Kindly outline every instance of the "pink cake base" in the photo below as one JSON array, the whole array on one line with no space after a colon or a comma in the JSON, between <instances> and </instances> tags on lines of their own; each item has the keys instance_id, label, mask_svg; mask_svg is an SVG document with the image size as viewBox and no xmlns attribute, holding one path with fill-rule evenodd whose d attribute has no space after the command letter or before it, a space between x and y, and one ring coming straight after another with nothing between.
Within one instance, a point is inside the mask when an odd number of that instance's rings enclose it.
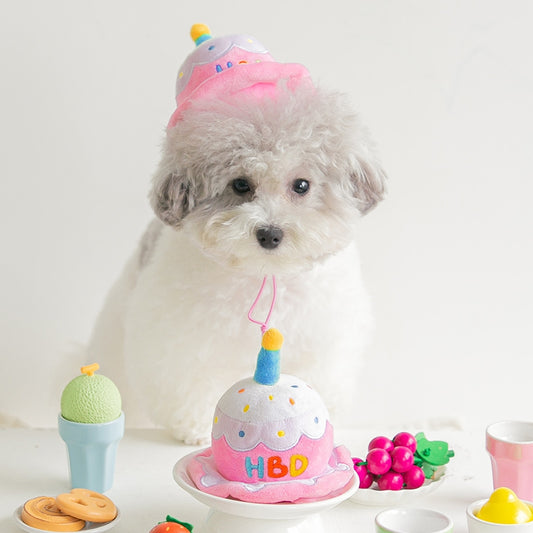
<instances>
[{"instance_id":1,"label":"pink cake base","mask_svg":"<svg viewBox=\"0 0 533 533\"><path fill-rule=\"evenodd\" d=\"M216 462L218 471L224 478L245 483L269 482L286 481L290 473L291 477L314 478L322 474L325 465L329 460L334 443L333 430L331 424L327 422L323 436L319 438L310 438L303 434L299 438L297 444L286 450L273 450L261 442L250 450L240 451L233 449L223 436L212 440L211 449ZM255 469L246 470L245 463L246 457L252 465L258 465L259 461L263 460L263 466L261 474ZM267 466L272 458L278 461L273 468ZM303 466L302 472L298 472L298 465Z\"/></svg>"},{"instance_id":2,"label":"pink cake base","mask_svg":"<svg viewBox=\"0 0 533 533\"><path fill-rule=\"evenodd\" d=\"M302 503L315 501L328 497L333 497L343 492L355 478L351 457L347 448L341 445L334 448L327 467L320 475L311 478L303 479L296 478L289 481L248 483L228 480L219 473L216 467L211 448L201 451L192 458L187 468L188 474L198 489L209 494L223 498L230 498L253 503L278 503L283 502Z\"/></svg>"}]
</instances>

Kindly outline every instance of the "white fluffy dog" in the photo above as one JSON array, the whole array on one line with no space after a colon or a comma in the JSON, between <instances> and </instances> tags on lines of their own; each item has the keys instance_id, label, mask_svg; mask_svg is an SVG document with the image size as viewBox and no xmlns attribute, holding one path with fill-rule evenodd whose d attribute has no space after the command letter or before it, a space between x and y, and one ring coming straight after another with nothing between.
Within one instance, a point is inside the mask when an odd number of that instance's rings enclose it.
<instances>
[{"instance_id":1,"label":"white fluffy dog","mask_svg":"<svg viewBox=\"0 0 533 533\"><path fill-rule=\"evenodd\" d=\"M204 443L210 434L211 418L218 398L234 382L252 374L260 344L260 329L246 318L265 274L276 275L278 291L272 321L284 334L282 371L304 379L319 391L336 421L340 412L351 409L358 360L371 323L368 299L361 279L353 233L357 220L383 197L385 177L364 128L341 95L327 93L306 84L292 87L277 79L274 98L239 93L192 100L167 133L162 159L152 182L151 201L156 216L110 294L97 322L88 351L122 390L127 420L136 426L146 422L142 410L153 423L168 428L177 439L190 443ZM254 313L259 318L266 316L271 295L265 294Z\"/></svg>"}]
</instances>

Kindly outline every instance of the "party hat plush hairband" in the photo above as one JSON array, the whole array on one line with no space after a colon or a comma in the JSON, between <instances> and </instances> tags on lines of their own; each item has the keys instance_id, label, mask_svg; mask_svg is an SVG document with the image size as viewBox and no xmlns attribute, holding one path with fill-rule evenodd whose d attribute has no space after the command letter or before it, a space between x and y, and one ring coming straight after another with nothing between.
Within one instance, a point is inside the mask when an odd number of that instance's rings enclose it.
<instances>
[{"instance_id":1,"label":"party hat plush hairband","mask_svg":"<svg viewBox=\"0 0 533 533\"><path fill-rule=\"evenodd\" d=\"M180 68L176 85L176 109L169 121L168 128L175 126L184 110L196 99L215 99L221 96L240 94L247 94L259 99L266 97L275 98L278 92L278 84L282 79L291 90L300 84L313 85L308 71L303 65L291 63L279 63L274 60L265 47L250 35L242 34L213 38L208 27L202 24L195 24L191 30L191 36L197 48L188 56Z\"/></svg>"}]
</instances>

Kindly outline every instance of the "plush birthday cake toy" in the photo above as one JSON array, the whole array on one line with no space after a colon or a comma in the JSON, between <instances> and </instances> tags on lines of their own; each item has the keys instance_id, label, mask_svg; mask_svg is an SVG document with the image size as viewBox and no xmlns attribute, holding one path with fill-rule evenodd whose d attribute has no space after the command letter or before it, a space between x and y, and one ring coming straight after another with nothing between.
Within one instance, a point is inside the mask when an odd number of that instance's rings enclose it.
<instances>
[{"instance_id":1,"label":"plush birthday cake toy","mask_svg":"<svg viewBox=\"0 0 533 533\"><path fill-rule=\"evenodd\" d=\"M312 501L337 496L357 483L349 451L343 446L335 446L332 426L328 419L328 413L319 395L309 386L298 378L280 373L280 350L283 340L281 333L273 327L264 333L254 376L235 383L218 401L213 419L211 447L195 456L188 465L188 473L198 489L209 494L257 503L301 502Z\"/></svg>"}]
</instances>

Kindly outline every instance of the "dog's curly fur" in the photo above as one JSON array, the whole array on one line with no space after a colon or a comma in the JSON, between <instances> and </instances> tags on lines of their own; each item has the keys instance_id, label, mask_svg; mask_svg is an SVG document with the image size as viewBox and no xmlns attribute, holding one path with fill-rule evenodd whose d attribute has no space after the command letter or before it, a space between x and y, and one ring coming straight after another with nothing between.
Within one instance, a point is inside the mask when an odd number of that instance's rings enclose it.
<instances>
[{"instance_id":1,"label":"dog's curly fur","mask_svg":"<svg viewBox=\"0 0 533 533\"><path fill-rule=\"evenodd\" d=\"M123 391L127 416L133 422L142 423L136 416L142 404L152 421L170 429L177 439L190 443L204 442L209 436L212 412L219 396L235 381L252 374L260 341L260 330L248 321L247 312L265 274L276 274L279 292L272 323L282 330L286 339L282 357L282 372L300 376L320 391L333 415L343 408L350 410L358 360L371 323L368 299L361 280L353 234L357 220L383 198L385 177L366 130L343 96L318 89L285 90L275 99L259 101L241 96L194 102L175 127L167 132L161 162L152 182L151 203L157 215L109 296L97 322L89 349ZM260 246L257 231L275 228L279 237L273 246ZM269 297L265 296L256 314L266 313ZM295 187L298 179L310 185L304 192ZM235 189L236 178L245 188Z\"/></svg>"}]
</instances>

